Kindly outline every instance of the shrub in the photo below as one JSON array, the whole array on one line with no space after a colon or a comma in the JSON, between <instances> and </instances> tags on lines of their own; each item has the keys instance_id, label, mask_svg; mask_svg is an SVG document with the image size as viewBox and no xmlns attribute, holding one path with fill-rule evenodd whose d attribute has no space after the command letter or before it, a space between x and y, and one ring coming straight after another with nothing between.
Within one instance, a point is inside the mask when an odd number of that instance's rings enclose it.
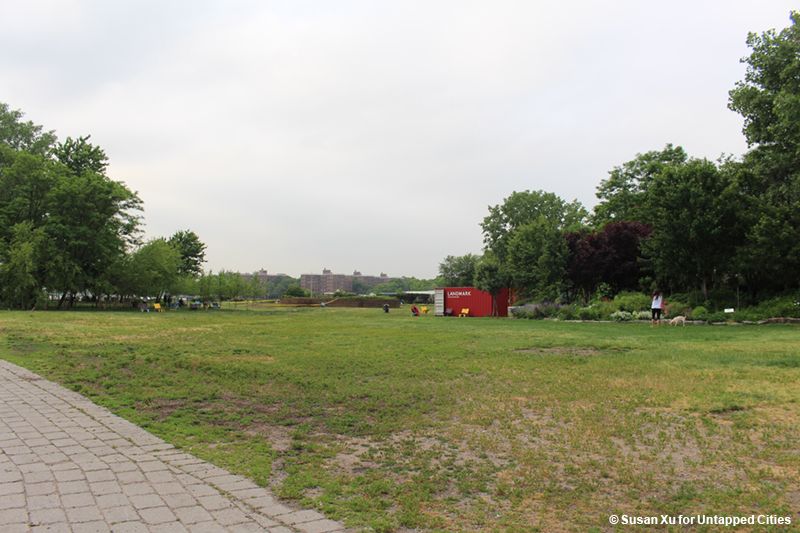
<instances>
[{"instance_id":1,"label":"shrub","mask_svg":"<svg viewBox=\"0 0 800 533\"><path fill-rule=\"evenodd\" d=\"M559 319L564 320L574 320L578 318L578 310L576 306L572 305L563 305L558 311L557 315Z\"/></svg>"},{"instance_id":2,"label":"shrub","mask_svg":"<svg viewBox=\"0 0 800 533\"><path fill-rule=\"evenodd\" d=\"M609 319L612 313L618 310L614 302L610 301L602 301L600 302L596 302L592 307L596 309L598 315L597 319Z\"/></svg>"},{"instance_id":3,"label":"shrub","mask_svg":"<svg viewBox=\"0 0 800 533\"><path fill-rule=\"evenodd\" d=\"M625 311L616 311L609 316L612 320L620 322L625 321L629 321L633 319L632 313Z\"/></svg>"},{"instance_id":4,"label":"shrub","mask_svg":"<svg viewBox=\"0 0 800 533\"><path fill-rule=\"evenodd\" d=\"M600 320L600 314L599 310L592 306L588 306L586 307L582 307L577 310L577 315L579 319L584 320Z\"/></svg>"},{"instance_id":5,"label":"shrub","mask_svg":"<svg viewBox=\"0 0 800 533\"><path fill-rule=\"evenodd\" d=\"M533 319L540 319L556 317L561 307L560 305L553 303L545 302L543 303L532 303L514 307L511 311L512 315L516 318Z\"/></svg>"},{"instance_id":6,"label":"shrub","mask_svg":"<svg viewBox=\"0 0 800 533\"><path fill-rule=\"evenodd\" d=\"M708 320L709 314L708 310L703 306L697 306L692 310L691 314L691 318L697 320Z\"/></svg>"},{"instance_id":7,"label":"shrub","mask_svg":"<svg viewBox=\"0 0 800 533\"><path fill-rule=\"evenodd\" d=\"M649 320L653 317L650 311L639 311L634 314L634 318L638 320Z\"/></svg>"},{"instance_id":8,"label":"shrub","mask_svg":"<svg viewBox=\"0 0 800 533\"><path fill-rule=\"evenodd\" d=\"M522 319L527 319L531 318L529 313L525 307L521 306L516 306L510 308L511 315L515 318Z\"/></svg>"},{"instance_id":9,"label":"shrub","mask_svg":"<svg viewBox=\"0 0 800 533\"><path fill-rule=\"evenodd\" d=\"M602 300L611 299L613 296L613 289L608 283L602 282L597 285L595 293L594 298L598 300Z\"/></svg>"},{"instance_id":10,"label":"shrub","mask_svg":"<svg viewBox=\"0 0 800 533\"><path fill-rule=\"evenodd\" d=\"M534 304L532 312L532 318L536 319L540 319L549 318L557 316L560 306L554 303L544 302L546 303Z\"/></svg>"},{"instance_id":11,"label":"shrub","mask_svg":"<svg viewBox=\"0 0 800 533\"><path fill-rule=\"evenodd\" d=\"M670 301L668 308L669 316L673 317L681 315L688 317L692 316L692 308L686 304L680 303L675 303L674 301Z\"/></svg>"},{"instance_id":12,"label":"shrub","mask_svg":"<svg viewBox=\"0 0 800 533\"><path fill-rule=\"evenodd\" d=\"M762 318L783 317L791 317L800 318L800 303L796 297L781 297L765 301L759 304L756 308L761 315L769 315Z\"/></svg>"},{"instance_id":13,"label":"shrub","mask_svg":"<svg viewBox=\"0 0 800 533\"><path fill-rule=\"evenodd\" d=\"M724 322L732 318L730 315L720 311L721 312L708 313L705 319L709 322Z\"/></svg>"},{"instance_id":14,"label":"shrub","mask_svg":"<svg viewBox=\"0 0 800 533\"><path fill-rule=\"evenodd\" d=\"M632 312L638 311L650 308L651 298L646 294L635 292L621 292L614 298L613 302L618 310Z\"/></svg>"}]
</instances>

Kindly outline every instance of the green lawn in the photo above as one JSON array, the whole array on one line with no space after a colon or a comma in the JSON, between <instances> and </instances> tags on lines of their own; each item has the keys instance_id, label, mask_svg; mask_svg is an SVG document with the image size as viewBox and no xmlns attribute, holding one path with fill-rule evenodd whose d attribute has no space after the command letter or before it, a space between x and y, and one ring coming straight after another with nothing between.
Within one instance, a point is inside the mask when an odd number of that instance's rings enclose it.
<instances>
[{"instance_id":1,"label":"green lawn","mask_svg":"<svg viewBox=\"0 0 800 533\"><path fill-rule=\"evenodd\" d=\"M354 309L276 308L253 311L142 313L128 312L0 312L0 356L68 386L182 448L271 487L281 496L318 509L353 526L385 531L415 528L430 530L606 530L609 514L791 514L796 531L800 507L800 326L697 326L652 328L645 324L569 323L500 319L412 318L404 312Z\"/></svg>"}]
</instances>

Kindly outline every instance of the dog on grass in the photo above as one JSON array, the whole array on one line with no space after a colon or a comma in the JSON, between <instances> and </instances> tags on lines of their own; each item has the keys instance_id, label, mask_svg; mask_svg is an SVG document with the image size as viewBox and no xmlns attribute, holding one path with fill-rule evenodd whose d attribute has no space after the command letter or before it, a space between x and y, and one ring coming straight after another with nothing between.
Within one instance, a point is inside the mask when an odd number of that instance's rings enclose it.
<instances>
[{"instance_id":1,"label":"dog on grass","mask_svg":"<svg viewBox=\"0 0 800 533\"><path fill-rule=\"evenodd\" d=\"M679 325L680 324L681 326L685 326L686 321L686 317L681 315L680 315L673 318L669 321L670 325L675 326Z\"/></svg>"}]
</instances>

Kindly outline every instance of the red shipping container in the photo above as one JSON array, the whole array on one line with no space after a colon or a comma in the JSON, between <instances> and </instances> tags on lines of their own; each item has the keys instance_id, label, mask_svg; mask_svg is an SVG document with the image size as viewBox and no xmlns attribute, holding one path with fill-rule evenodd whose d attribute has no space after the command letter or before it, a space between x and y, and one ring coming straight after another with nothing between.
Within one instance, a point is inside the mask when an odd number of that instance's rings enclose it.
<instances>
[{"instance_id":1,"label":"red shipping container","mask_svg":"<svg viewBox=\"0 0 800 533\"><path fill-rule=\"evenodd\" d=\"M458 316L463 309L469 309L468 316L481 317L492 316L493 301L491 293L479 290L474 287L447 287L435 289L435 315L440 316L446 315ZM509 289L503 288L496 297L496 316L507 317L509 304Z\"/></svg>"}]
</instances>

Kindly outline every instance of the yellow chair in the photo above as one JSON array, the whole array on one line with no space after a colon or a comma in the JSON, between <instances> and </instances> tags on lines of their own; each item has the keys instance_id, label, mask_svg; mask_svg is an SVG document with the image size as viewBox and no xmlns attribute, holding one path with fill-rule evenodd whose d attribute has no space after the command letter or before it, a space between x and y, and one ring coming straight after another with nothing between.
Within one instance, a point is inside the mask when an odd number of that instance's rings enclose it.
<instances>
[{"instance_id":1,"label":"yellow chair","mask_svg":"<svg viewBox=\"0 0 800 533\"><path fill-rule=\"evenodd\" d=\"M154 306L154 310L157 312L163 312L163 309L159 303L155 303Z\"/></svg>"},{"instance_id":2,"label":"yellow chair","mask_svg":"<svg viewBox=\"0 0 800 533\"><path fill-rule=\"evenodd\" d=\"M427 306L422 306L421 309L422 314L427 314L429 309L428 308Z\"/></svg>"},{"instance_id":3,"label":"yellow chair","mask_svg":"<svg viewBox=\"0 0 800 533\"><path fill-rule=\"evenodd\" d=\"M458 316L461 317L468 317L469 315L470 309L468 308L462 308Z\"/></svg>"}]
</instances>

